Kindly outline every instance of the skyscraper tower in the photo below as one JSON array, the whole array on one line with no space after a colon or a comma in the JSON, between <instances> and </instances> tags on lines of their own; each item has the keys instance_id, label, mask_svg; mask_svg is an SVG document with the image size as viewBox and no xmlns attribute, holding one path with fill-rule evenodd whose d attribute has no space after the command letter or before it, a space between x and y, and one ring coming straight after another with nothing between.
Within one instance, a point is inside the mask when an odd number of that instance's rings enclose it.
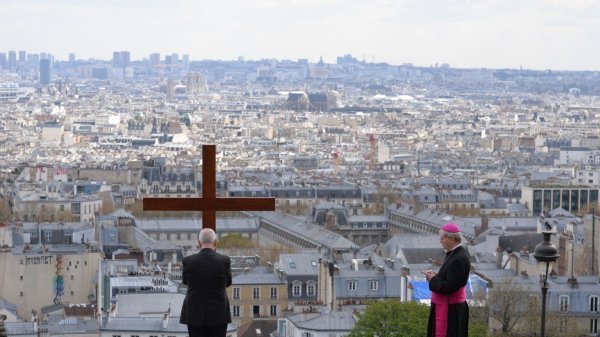
<instances>
[{"instance_id":1,"label":"skyscraper tower","mask_svg":"<svg viewBox=\"0 0 600 337\"><path fill-rule=\"evenodd\" d=\"M120 67L125 68L130 66L130 52L128 51L121 51L120 55L121 57Z\"/></svg>"},{"instance_id":2,"label":"skyscraper tower","mask_svg":"<svg viewBox=\"0 0 600 337\"><path fill-rule=\"evenodd\" d=\"M12 69L16 68L17 60L17 55L15 51L9 51L8 54L8 69Z\"/></svg>"},{"instance_id":3,"label":"skyscraper tower","mask_svg":"<svg viewBox=\"0 0 600 337\"><path fill-rule=\"evenodd\" d=\"M43 59L41 60L40 61L40 84L43 85L49 85L51 80L51 67L50 60L48 59Z\"/></svg>"},{"instance_id":4,"label":"skyscraper tower","mask_svg":"<svg viewBox=\"0 0 600 337\"><path fill-rule=\"evenodd\" d=\"M74 62L76 61L76 54L74 53L69 53L69 62L73 63Z\"/></svg>"},{"instance_id":5,"label":"skyscraper tower","mask_svg":"<svg viewBox=\"0 0 600 337\"><path fill-rule=\"evenodd\" d=\"M156 66L156 65L160 64L160 54L158 53L153 53L149 55L149 59L150 63L152 66Z\"/></svg>"},{"instance_id":6,"label":"skyscraper tower","mask_svg":"<svg viewBox=\"0 0 600 337\"><path fill-rule=\"evenodd\" d=\"M175 73L176 71L176 66L180 65L179 64L179 57L178 53L173 53L171 56L171 66L169 71L172 73Z\"/></svg>"},{"instance_id":7,"label":"skyscraper tower","mask_svg":"<svg viewBox=\"0 0 600 337\"><path fill-rule=\"evenodd\" d=\"M114 52L113 53L112 64L113 68L116 68L121 67L121 57L120 52L116 51Z\"/></svg>"},{"instance_id":8,"label":"skyscraper tower","mask_svg":"<svg viewBox=\"0 0 600 337\"><path fill-rule=\"evenodd\" d=\"M168 73L170 73L171 69L171 65L173 64L172 56L171 55L167 55L166 54L164 63L165 65L165 71Z\"/></svg>"},{"instance_id":9,"label":"skyscraper tower","mask_svg":"<svg viewBox=\"0 0 600 337\"><path fill-rule=\"evenodd\" d=\"M19 51L18 54L18 63L24 65L26 64L26 51Z\"/></svg>"}]
</instances>

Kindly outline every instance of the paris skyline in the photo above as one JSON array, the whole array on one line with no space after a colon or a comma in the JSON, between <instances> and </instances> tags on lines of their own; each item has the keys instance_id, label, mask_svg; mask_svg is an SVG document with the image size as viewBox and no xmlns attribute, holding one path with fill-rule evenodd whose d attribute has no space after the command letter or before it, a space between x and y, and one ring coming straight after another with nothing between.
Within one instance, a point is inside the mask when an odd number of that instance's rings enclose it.
<instances>
[{"instance_id":1,"label":"paris skyline","mask_svg":"<svg viewBox=\"0 0 600 337\"><path fill-rule=\"evenodd\" d=\"M526 2L489 0L473 1L468 0L404 1L377 0L368 2L331 0L278 1L272 0L233 0L200 2L189 0L167 2L154 0L104 1L93 0L84 2L68 0L47 1L35 0L14 1L0 0L0 18L4 32L0 38L1 49L51 53L60 59L67 59L70 52L76 53L79 59L110 59L114 50L130 50L132 60L142 59L155 52L163 55L172 53L189 54L191 59L216 59L233 60L242 55L246 59L291 59L306 58L315 63L322 56L325 62L334 63L337 56L349 54L367 62L408 63L425 67L444 63L463 68L514 68L568 70L600 70L597 60L600 54L594 38L600 35L600 24L595 20L600 12L600 4L588 0L550 1L535 0Z\"/></svg>"}]
</instances>

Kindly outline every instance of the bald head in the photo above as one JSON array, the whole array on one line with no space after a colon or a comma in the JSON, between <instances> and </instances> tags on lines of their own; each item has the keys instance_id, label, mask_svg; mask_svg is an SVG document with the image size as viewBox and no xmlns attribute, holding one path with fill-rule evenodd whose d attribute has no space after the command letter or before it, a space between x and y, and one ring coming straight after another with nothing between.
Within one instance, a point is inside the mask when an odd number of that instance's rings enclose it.
<instances>
[{"instance_id":1,"label":"bald head","mask_svg":"<svg viewBox=\"0 0 600 337\"><path fill-rule=\"evenodd\" d=\"M213 229L207 228L205 228L200 231L199 238L199 243L202 249L203 248L207 248L216 249L217 242L217 238L216 234Z\"/></svg>"}]
</instances>

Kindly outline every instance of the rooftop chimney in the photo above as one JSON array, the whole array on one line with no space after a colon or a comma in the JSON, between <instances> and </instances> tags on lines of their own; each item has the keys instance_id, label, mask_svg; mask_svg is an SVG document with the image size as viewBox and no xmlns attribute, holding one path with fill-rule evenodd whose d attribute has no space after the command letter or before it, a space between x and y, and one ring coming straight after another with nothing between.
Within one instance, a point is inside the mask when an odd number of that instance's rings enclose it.
<instances>
[{"instance_id":1,"label":"rooftop chimney","mask_svg":"<svg viewBox=\"0 0 600 337\"><path fill-rule=\"evenodd\" d=\"M165 330L168 328L170 319L170 309L171 311L170 307L164 314L163 316L162 323L162 329Z\"/></svg>"}]
</instances>

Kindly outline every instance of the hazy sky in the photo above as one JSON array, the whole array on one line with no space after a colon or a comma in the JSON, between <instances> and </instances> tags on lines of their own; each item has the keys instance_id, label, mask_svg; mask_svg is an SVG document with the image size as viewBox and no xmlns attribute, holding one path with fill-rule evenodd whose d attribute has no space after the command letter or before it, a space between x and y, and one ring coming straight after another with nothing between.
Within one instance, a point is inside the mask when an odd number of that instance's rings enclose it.
<instances>
[{"instance_id":1,"label":"hazy sky","mask_svg":"<svg viewBox=\"0 0 600 337\"><path fill-rule=\"evenodd\" d=\"M60 59L66 59L69 52L75 52L78 58L111 59L113 51L129 50L133 60L147 57L151 52L189 54L192 59L234 59L240 56L250 59L272 58L289 59L307 58L315 63L321 55L327 63L334 63L336 56L351 54L360 59L394 64L411 63L420 66L447 63L454 67L515 68L581 70L600 70L600 1L596 0L252 0L0 0L0 51L23 50L30 52L50 52Z\"/></svg>"}]
</instances>

